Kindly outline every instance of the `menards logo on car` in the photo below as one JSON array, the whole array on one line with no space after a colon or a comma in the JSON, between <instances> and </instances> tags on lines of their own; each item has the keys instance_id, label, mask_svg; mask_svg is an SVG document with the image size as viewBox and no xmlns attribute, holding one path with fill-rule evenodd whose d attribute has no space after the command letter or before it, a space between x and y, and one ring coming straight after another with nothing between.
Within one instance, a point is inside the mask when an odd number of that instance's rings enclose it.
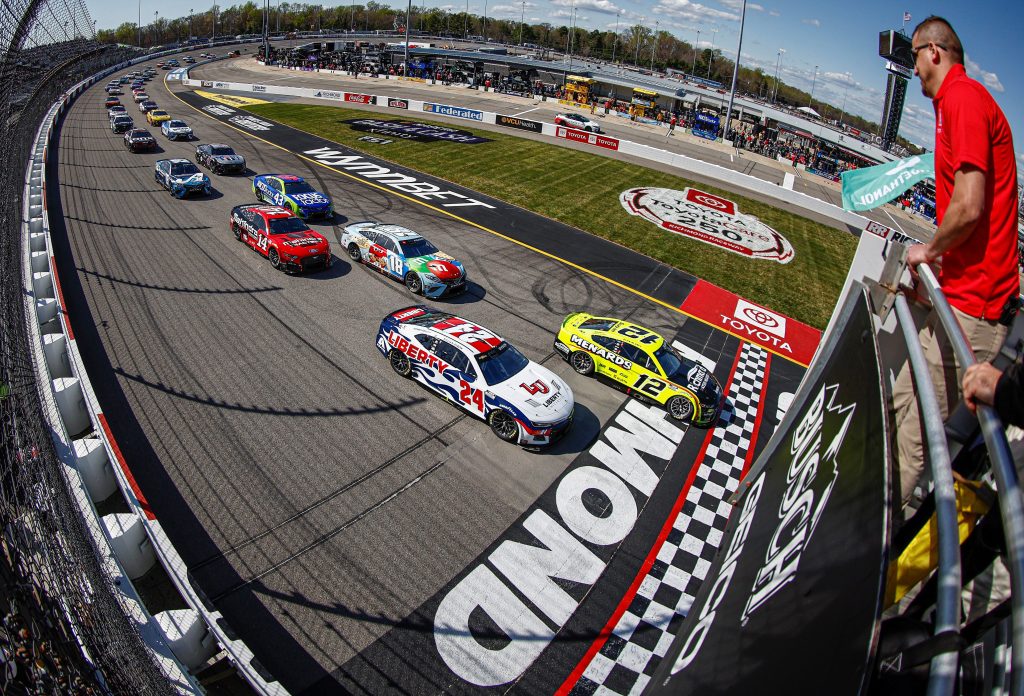
<instances>
[{"instance_id":1,"label":"menards logo on car","mask_svg":"<svg viewBox=\"0 0 1024 696\"><path fill-rule=\"evenodd\" d=\"M687 188L682 191L663 188L640 187L627 190L620 194L620 202L629 213L643 218L664 229L745 256L775 261L783 264L788 263L796 256L792 246L784 236L751 215L741 214L735 202L695 189Z\"/></svg>"}]
</instances>

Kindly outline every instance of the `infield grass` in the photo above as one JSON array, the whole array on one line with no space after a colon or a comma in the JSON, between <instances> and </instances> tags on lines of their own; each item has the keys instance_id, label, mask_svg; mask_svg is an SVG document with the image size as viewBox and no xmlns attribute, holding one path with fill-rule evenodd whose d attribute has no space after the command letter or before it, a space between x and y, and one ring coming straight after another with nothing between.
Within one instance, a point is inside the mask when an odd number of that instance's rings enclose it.
<instances>
[{"instance_id":1,"label":"infield grass","mask_svg":"<svg viewBox=\"0 0 1024 696\"><path fill-rule=\"evenodd\" d=\"M812 326L824 329L835 305L858 242L852 235L757 201L697 181L586 152L504 134L458 126L493 142L469 145L440 141L428 143L396 140L386 145L373 145L357 139L367 134L352 130L343 120L368 117L368 112L328 106L272 103L244 107L249 111L380 158L470 188L626 246ZM785 236L794 248L795 257L788 265L745 257L659 229L652 223L627 213L618 200L622 191L641 186L676 188L694 187L736 201L742 213L752 214ZM387 114L386 118L402 118L401 114Z\"/></svg>"}]
</instances>

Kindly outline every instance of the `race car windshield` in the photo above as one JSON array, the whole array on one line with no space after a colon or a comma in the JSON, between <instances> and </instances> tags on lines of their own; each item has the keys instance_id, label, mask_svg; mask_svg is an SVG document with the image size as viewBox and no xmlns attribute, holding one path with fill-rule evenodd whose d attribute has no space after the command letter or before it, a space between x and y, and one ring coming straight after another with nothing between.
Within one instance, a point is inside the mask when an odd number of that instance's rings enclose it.
<instances>
[{"instance_id":1,"label":"race car windshield","mask_svg":"<svg viewBox=\"0 0 1024 696\"><path fill-rule=\"evenodd\" d=\"M680 358L674 351L664 346L655 351L654 356L657 360L665 372L666 376L671 377L678 372L682 371L685 377L686 368Z\"/></svg>"},{"instance_id":2,"label":"race car windshield","mask_svg":"<svg viewBox=\"0 0 1024 696\"><path fill-rule=\"evenodd\" d=\"M199 172L198 168L193 163L189 162L187 163L174 163L171 167L171 174L176 176L191 175Z\"/></svg>"},{"instance_id":3,"label":"race car windshield","mask_svg":"<svg viewBox=\"0 0 1024 696\"><path fill-rule=\"evenodd\" d=\"M235 154L230 147L212 147L210 151L211 155L218 156L229 156Z\"/></svg>"},{"instance_id":4,"label":"race car windshield","mask_svg":"<svg viewBox=\"0 0 1024 696\"><path fill-rule=\"evenodd\" d=\"M286 234L296 232L305 232L310 231L308 227L301 219L293 217L281 218L269 220L271 234Z\"/></svg>"},{"instance_id":5,"label":"race car windshield","mask_svg":"<svg viewBox=\"0 0 1024 696\"><path fill-rule=\"evenodd\" d=\"M486 353L478 359L479 364L485 380L488 385L495 385L513 377L521 371L529 364L529 360L515 348L506 342L502 342L499 346Z\"/></svg>"},{"instance_id":6,"label":"race car windshield","mask_svg":"<svg viewBox=\"0 0 1024 696\"><path fill-rule=\"evenodd\" d=\"M293 194L298 194L311 193L316 192L304 181L302 182L285 182L285 193L290 195Z\"/></svg>"},{"instance_id":7,"label":"race car windshield","mask_svg":"<svg viewBox=\"0 0 1024 696\"><path fill-rule=\"evenodd\" d=\"M188 126L183 121L177 120L172 120L168 122L168 128L184 128Z\"/></svg>"},{"instance_id":8,"label":"race car windshield","mask_svg":"<svg viewBox=\"0 0 1024 696\"><path fill-rule=\"evenodd\" d=\"M403 254L407 257L418 257L438 253L438 249L426 239L420 238L421 239L403 240L400 242Z\"/></svg>"}]
</instances>

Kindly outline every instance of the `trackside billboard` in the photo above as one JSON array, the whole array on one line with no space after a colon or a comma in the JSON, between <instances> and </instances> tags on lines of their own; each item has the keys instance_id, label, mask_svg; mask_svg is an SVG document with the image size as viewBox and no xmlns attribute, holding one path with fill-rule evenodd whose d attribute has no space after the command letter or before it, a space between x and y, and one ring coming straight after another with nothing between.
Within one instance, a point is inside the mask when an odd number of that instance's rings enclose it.
<instances>
[{"instance_id":1,"label":"trackside billboard","mask_svg":"<svg viewBox=\"0 0 1024 696\"><path fill-rule=\"evenodd\" d=\"M863 690L871 665L884 584L890 456L878 356L865 290L858 284L846 298L837 325L845 328L829 339L782 423L741 485L720 549L681 628L645 693L660 696L684 694L820 693L855 694Z\"/></svg>"}]
</instances>

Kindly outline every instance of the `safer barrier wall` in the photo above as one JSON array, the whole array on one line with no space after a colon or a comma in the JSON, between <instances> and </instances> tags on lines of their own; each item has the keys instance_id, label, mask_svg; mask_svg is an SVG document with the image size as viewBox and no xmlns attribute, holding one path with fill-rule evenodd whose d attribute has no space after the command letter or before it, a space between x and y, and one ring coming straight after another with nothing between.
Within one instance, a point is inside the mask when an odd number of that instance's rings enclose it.
<instances>
[{"instance_id":1,"label":"safer barrier wall","mask_svg":"<svg viewBox=\"0 0 1024 696\"><path fill-rule=\"evenodd\" d=\"M46 201L46 164L50 149L57 146L58 124L75 99L96 82L131 65L189 49L178 49L149 55L98 73L69 90L51 109L38 131L26 177L22 238L25 311L34 360L50 426L63 469L112 585L119 588L124 611L134 622L170 685L179 693L200 694L204 692L191 673L223 649L240 673L258 693L278 696L288 692L263 669L245 643L237 639L223 617L190 582L187 569L135 482L128 463L124 460L94 392L78 348L62 294L51 240L49 213ZM131 581L145 574L156 560L160 562L189 609L164 611L152 616L142 603ZM119 491L132 513L99 516L94 505Z\"/></svg>"}]
</instances>

